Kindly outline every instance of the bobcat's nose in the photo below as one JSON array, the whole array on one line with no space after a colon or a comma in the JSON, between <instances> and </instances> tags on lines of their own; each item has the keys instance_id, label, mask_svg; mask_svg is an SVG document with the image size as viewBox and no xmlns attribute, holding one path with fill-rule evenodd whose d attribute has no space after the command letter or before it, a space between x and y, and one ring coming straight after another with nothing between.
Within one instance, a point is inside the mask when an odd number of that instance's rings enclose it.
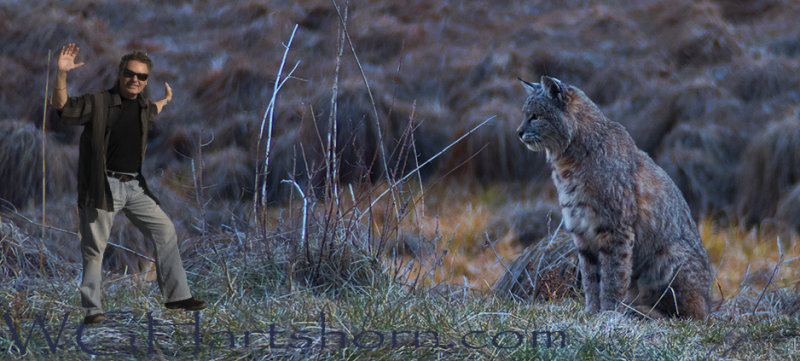
<instances>
[{"instance_id":1,"label":"bobcat's nose","mask_svg":"<svg viewBox=\"0 0 800 361\"><path fill-rule=\"evenodd\" d=\"M524 134L524 131L521 129L517 129L517 133L519 138L522 138Z\"/></svg>"}]
</instances>

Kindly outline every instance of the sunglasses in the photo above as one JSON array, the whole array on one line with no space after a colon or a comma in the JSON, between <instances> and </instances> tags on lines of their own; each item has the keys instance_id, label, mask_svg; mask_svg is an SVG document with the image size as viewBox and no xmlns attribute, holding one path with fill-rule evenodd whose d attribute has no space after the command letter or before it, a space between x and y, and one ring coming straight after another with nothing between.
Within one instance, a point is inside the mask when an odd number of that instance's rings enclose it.
<instances>
[{"instance_id":1,"label":"sunglasses","mask_svg":"<svg viewBox=\"0 0 800 361\"><path fill-rule=\"evenodd\" d=\"M124 69L123 72L123 76L127 78L131 78L135 76L141 81L146 81L148 78L149 74L145 73L137 73L132 71L128 69Z\"/></svg>"}]
</instances>

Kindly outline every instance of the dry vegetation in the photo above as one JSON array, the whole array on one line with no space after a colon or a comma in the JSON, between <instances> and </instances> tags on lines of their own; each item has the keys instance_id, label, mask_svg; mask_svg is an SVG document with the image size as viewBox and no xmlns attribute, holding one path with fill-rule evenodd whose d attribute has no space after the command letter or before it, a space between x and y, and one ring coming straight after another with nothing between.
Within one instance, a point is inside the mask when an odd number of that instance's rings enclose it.
<instances>
[{"instance_id":1,"label":"dry vegetation","mask_svg":"<svg viewBox=\"0 0 800 361\"><path fill-rule=\"evenodd\" d=\"M153 98L162 96L161 82L169 82L176 93L151 136L145 175L179 230L184 257L194 289L213 304L203 315L208 330L195 350L189 328L162 332L154 355L147 351L147 316L165 323L192 323L191 316L164 312L149 278L151 250L133 226L118 218L107 257L107 309L120 311L110 326L93 329L87 338L104 351L130 357L186 358L190 355L208 359L328 356L355 359L701 359L706 358L781 359L795 355L800 334L797 259L800 223L800 51L800 4L789 0L623 1L405 1L183 1L0 1L0 245L1 311L14 319L15 333L0 319L0 358L16 357L38 315L49 330L59 330L64 312L72 312L57 353L76 358L88 356L77 345L79 303L75 280L79 275L75 178L79 129L62 126L53 111L43 112L48 52L67 42L78 42L85 65L69 74L69 93L74 95L110 87L119 55L129 50L146 50L156 63L149 87ZM560 217L544 160L520 145L515 133L524 94L515 77L534 79L546 73L583 88L611 118L625 124L637 142L675 179L700 223L701 236L718 273L714 294L721 302L709 321L641 321L612 315L574 316L581 306L572 243L558 230ZM278 349L264 342L243 346L243 333L275 324L290 330L314 329L323 311L333 328L353 336L360 330L433 330L458 344L465 333L476 330L517 331L565 330L568 338L565 348L519 347L417 347L406 338L395 348L320 348L316 338L311 351ZM275 100L267 173L264 168L267 136L261 125L275 88L297 64ZM44 359L51 356L50 342L35 330L25 356ZM253 198L260 196L264 181L269 207L253 214ZM230 331L236 347L214 348L228 341L213 331ZM473 339L491 345L491 334ZM42 199L42 167L46 198Z\"/></svg>"}]
</instances>

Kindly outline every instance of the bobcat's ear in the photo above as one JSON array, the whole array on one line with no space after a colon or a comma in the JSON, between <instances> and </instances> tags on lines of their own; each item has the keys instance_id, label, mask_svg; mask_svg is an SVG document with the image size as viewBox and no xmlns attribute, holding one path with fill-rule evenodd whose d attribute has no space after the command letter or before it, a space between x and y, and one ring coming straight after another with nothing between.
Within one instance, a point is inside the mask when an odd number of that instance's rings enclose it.
<instances>
[{"instance_id":1,"label":"bobcat's ear","mask_svg":"<svg viewBox=\"0 0 800 361\"><path fill-rule=\"evenodd\" d=\"M541 76L541 85L544 89L546 94L554 101L560 106L566 105L567 101L567 87L560 81L558 79L546 76Z\"/></svg>"},{"instance_id":2,"label":"bobcat's ear","mask_svg":"<svg viewBox=\"0 0 800 361\"><path fill-rule=\"evenodd\" d=\"M538 84L529 82L522 79L518 77L518 79L522 84L526 90L528 94L529 95L534 93L538 91L542 87Z\"/></svg>"}]
</instances>

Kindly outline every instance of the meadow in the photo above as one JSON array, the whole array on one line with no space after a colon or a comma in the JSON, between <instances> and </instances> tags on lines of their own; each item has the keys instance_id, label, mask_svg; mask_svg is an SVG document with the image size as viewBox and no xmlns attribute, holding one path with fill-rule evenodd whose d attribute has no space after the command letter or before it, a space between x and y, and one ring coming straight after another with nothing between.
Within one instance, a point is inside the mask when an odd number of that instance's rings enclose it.
<instances>
[{"instance_id":1,"label":"meadow","mask_svg":"<svg viewBox=\"0 0 800 361\"><path fill-rule=\"evenodd\" d=\"M0 1L0 293L0 359L272 359L543 359L747 359L797 359L800 303L797 268L800 221L800 27L800 4L788 0L646 1L378 1L124 1L86 0L58 1ZM712 294L719 301L708 320L649 320L608 313L584 316L573 245L563 230L548 167L542 156L526 150L515 137L525 93L516 78L535 80L546 73L582 88L610 118L624 124L636 141L674 179L690 206L717 275ZM79 129L63 126L45 100L53 81L55 51L66 42L77 42L86 65L70 73L67 90L73 96L113 85L118 57L130 50L145 50L156 62L148 88L152 99L163 96L163 82L169 82L176 94L151 134L143 174L175 223L192 289L212 306L198 314L163 310L153 279L152 248L123 216L117 219L105 261L105 305L111 320L99 327L83 327L77 283L80 277L75 182Z\"/></svg>"}]
</instances>

